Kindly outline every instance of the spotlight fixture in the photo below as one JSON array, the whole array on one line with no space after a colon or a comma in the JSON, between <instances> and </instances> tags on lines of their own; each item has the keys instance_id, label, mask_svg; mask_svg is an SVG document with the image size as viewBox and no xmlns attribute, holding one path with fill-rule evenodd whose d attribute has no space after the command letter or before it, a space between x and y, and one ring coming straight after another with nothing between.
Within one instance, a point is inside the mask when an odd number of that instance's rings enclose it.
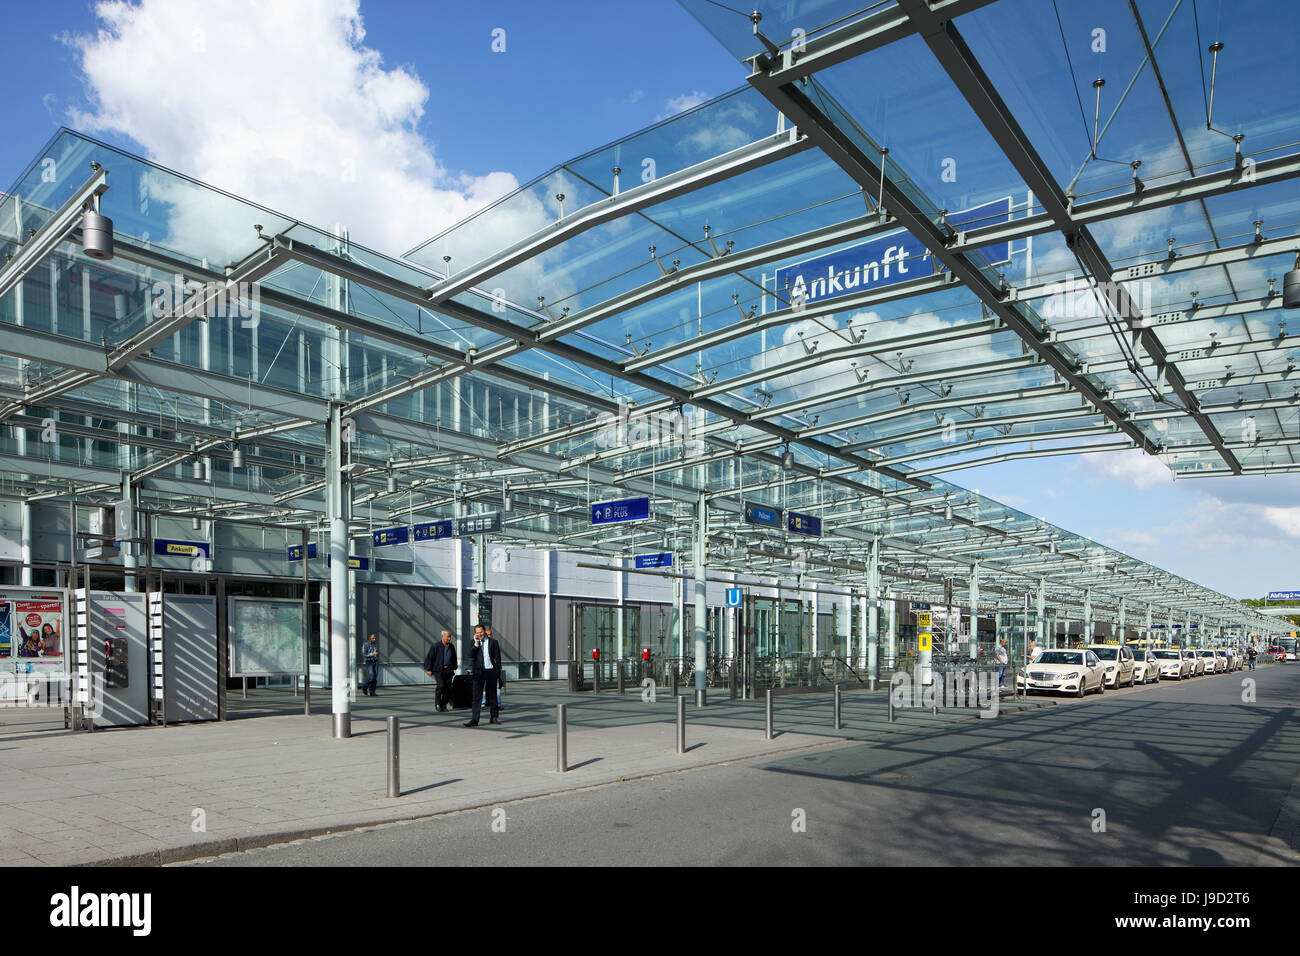
<instances>
[{"instance_id":1,"label":"spotlight fixture","mask_svg":"<svg viewBox=\"0 0 1300 956\"><path fill-rule=\"evenodd\" d=\"M387 494L394 494L397 490L397 482L395 474L390 471L387 476Z\"/></svg>"},{"instance_id":2,"label":"spotlight fixture","mask_svg":"<svg viewBox=\"0 0 1300 956\"><path fill-rule=\"evenodd\" d=\"M97 260L106 261L114 258L113 231L113 221L99 213L99 198L96 196L87 204L82 217L81 231L83 252L89 257Z\"/></svg>"},{"instance_id":3,"label":"spotlight fixture","mask_svg":"<svg viewBox=\"0 0 1300 956\"><path fill-rule=\"evenodd\" d=\"M232 452L232 457L231 461L232 465L232 469L240 469L244 466L242 447L235 445Z\"/></svg>"},{"instance_id":4,"label":"spotlight fixture","mask_svg":"<svg viewBox=\"0 0 1300 956\"><path fill-rule=\"evenodd\" d=\"M1286 273L1283 280L1283 309L1300 309L1300 254L1298 254L1294 268Z\"/></svg>"},{"instance_id":5,"label":"spotlight fixture","mask_svg":"<svg viewBox=\"0 0 1300 956\"><path fill-rule=\"evenodd\" d=\"M781 464L783 470L789 471L793 469L794 465L794 454L787 443L786 449L782 457Z\"/></svg>"},{"instance_id":6,"label":"spotlight fixture","mask_svg":"<svg viewBox=\"0 0 1300 956\"><path fill-rule=\"evenodd\" d=\"M204 466L201 458L195 457L192 463L192 474L195 481L204 481Z\"/></svg>"},{"instance_id":7,"label":"spotlight fixture","mask_svg":"<svg viewBox=\"0 0 1300 956\"><path fill-rule=\"evenodd\" d=\"M945 507L945 513L944 511L945 520L952 521L954 513L951 504L946 504Z\"/></svg>"},{"instance_id":8,"label":"spotlight fixture","mask_svg":"<svg viewBox=\"0 0 1300 956\"><path fill-rule=\"evenodd\" d=\"M199 531L201 527L200 520L196 515L192 519L192 530Z\"/></svg>"}]
</instances>

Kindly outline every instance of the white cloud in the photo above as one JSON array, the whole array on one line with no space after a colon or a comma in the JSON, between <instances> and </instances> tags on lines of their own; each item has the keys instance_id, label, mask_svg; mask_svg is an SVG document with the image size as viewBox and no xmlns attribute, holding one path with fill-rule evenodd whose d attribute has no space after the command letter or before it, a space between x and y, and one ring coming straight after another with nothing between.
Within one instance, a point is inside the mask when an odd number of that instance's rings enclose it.
<instances>
[{"instance_id":1,"label":"white cloud","mask_svg":"<svg viewBox=\"0 0 1300 956\"><path fill-rule=\"evenodd\" d=\"M697 90L687 93L672 97L667 100L663 112L657 117L657 121L665 119L682 112L686 111L707 101L708 95Z\"/></svg>"},{"instance_id":2,"label":"white cloud","mask_svg":"<svg viewBox=\"0 0 1300 956\"><path fill-rule=\"evenodd\" d=\"M416 131L430 101L430 89L408 67L385 68L379 52L366 46L358 0L164 0L142 0L138 5L114 0L96 4L97 33L65 38L79 57L88 105L70 116L72 124L88 132L121 134L142 145L152 160L325 229L336 222L347 225L354 241L396 254L445 228L517 186L514 176L500 171L476 177L449 172L436 158L433 145ZM170 235L153 239L178 245L199 240L204 230L177 207ZM150 194L163 203L177 199L163 192Z\"/></svg>"},{"instance_id":3,"label":"white cloud","mask_svg":"<svg viewBox=\"0 0 1300 956\"><path fill-rule=\"evenodd\" d=\"M1173 475L1167 466L1158 459L1136 449L1081 456L1077 467L1083 467L1095 474L1122 482L1140 490L1174 482Z\"/></svg>"},{"instance_id":4,"label":"white cloud","mask_svg":"<svg viewBox=\"0 0 1300 956\"><path fill-rule=\"evenodd\" d=\"M1270 523L1290 537L1300 538L1300 505L1291 507L1265 507L1261 509L1263 514Z\"/></svg>"}]
</instances>

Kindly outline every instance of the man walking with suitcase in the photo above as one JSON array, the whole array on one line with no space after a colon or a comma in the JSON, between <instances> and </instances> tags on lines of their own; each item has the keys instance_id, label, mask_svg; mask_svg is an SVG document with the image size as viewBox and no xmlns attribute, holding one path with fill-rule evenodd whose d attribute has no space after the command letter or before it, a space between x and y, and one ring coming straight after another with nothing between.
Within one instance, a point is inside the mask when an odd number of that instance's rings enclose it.
<instances>
[{"instance_id":1,"label":"man walking with suitcase","mask_svg":"<svg viewBox=\"0 0 1300 956\"><path fill-rule=\"evenodd\" d=\"M433 645L426 658L425 665L426 673L436 680L435 705L439 712L446 712L451 707L451 687L457 665L456 649L451 641L450 630L442 629L440 642Z\"/></svg>"},{"instance_id":2,"label":"man walking with suitcase","mask_svg":"<svg viewBox=\"0 0 1300 956\"><path fill-rule=\"evenodd\" d=\"M474 631L474 644L471 650L471 672L473 680L472 693L473 707L471 720L465 723L466 727L478 727L480 710L485 687L495 688L501 666L499 645L497 641L487 636L482 625L476 625ZM497 699L494 693L487 698L490 709L490 724L500 724Z\"/></svg>"}]
</instances>

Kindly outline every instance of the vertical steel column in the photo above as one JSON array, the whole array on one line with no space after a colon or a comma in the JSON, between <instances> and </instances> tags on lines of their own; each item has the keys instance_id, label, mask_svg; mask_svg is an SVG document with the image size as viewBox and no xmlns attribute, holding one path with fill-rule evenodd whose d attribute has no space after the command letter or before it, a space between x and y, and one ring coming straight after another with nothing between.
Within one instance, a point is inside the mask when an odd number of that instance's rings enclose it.
<instances>
[{"instance_id":1,"label":"vertical steel column","mask_svg":"<svg viewBox=\"0 0 1300 956\"><path fill-rule=\"evenodd\" d=\"M353 675L349 673L350 637L348 626L348 596L347 592L348 550L347 523L344 517L344 500L345 488L341 413L339 404L332 404L327 429L326 516L330 524L330 656L332 697L332 737L339 739L350 737L350 692Z\"/></svg>"},{"instance_id":2,"label":"vertical steel column","mask_svg":"<svg viewBox=\"0 0 1300 956\"><path fill-rule=\"evenodd\" d=\"M867 596L863 604L864 611L863 622L866 632L866 666L870 681L870 688L874 690L879 674L879 606L881 597L879 572L880 540L877 534L873 537L868 568L868 581Z\"/></svg>"},{"instance_id":3,"label":"vertical steel column","mask_svg":"<svg viewBox=\"0 0 1300 956\"><path fill-rule=\"evenodd\" d=\"M765 726L764 735L766 740L773 740L774 732L773 707L773 690L769 687L765 693Z\"/></svg>"},{"instance_id":4,"label":"vertical steel column","mask_svg":"<svg viewBox=\"0 0 1300 956\"><path fill-rule=\"evenodd\" d=\"M399 739L399 718L395 716L388 716L386 720L387 726L387 796L391 798L400 797L400 762Z\"/></svg>"},{"instance_id":5,"label":"vertical steel column","mask_svg":"<svg viewBox=\"0 0 1300 956\"><path fill-rule=\"evenodd\" d=\"M969 586L969 592L968 596L970 607L969 657L973 661L978 658L978 628L979 580L980 569L977 562L972 568Z\"/></svg>"},{"instance_id":6,"label":"vertical steel column","mask_svg":"<svg viewBox=\"0 0 1300 956\"><path fill-rule=\"evenodd\" d=\"M32 587L32 566L33 518L32 510L33 506L30 502L24 501L21 506L21 526L20 561L22 566L20 570L20 582L22 586ZM17 434L25 436L25 429L19 429ZM18 290L21 295L21 283Z\"/></svg>"},{"instance_id":7,"label":"vertical steel column","mask_svg":"<svg viewBox=\"0 0 1300 956\"><path fill-rule=\"evenodd\" d=\"M1127 644L1127 639L1126 602L1126 598L1121 597L1119 608L1119 619L1118 623L1120 644Z\"/></svg>"},{"instance_id":8,"label":"vertical steel column","mask_svg":"<svg viewBox=\"0 0 1300 956\"><path fill-rule=\"evenodd\" d=\"M567 706L560 703L557 707L557 773L567 773Z\"/></svg>"},{"instance_id":9,"label":"vertical steel column","mask_svg":"<svg viewBox=\"0 0 1300 956\"><path fill-rule=\"evenodd\" d=\"M897 621L897 606L895 594L891 591L886 593L886 598L888 605L887 658L892 669L897 669L897 636L898 632Z\"/></svg>"},{"instance_id":10,"label":"vertical steel column","mask_svg":"<svg viewBox=\"0 0 1300 956\"><path fill-rule=\"evenodd\" d=\"M302 613L303 623L302 627L304 687L304 716L311 716L310 692L310 643L311 623L309 617L309 563L308 559L309 543L309 532L305 525L301 531L302 564L303 572Z\"/></svg>"},{"instance_id":11,"label":"vertical steel column","mask_svg":"<svg viewBox=\"0 0 1300 956\"><path fill-rule=\"evenodd\" d=\"M1084 599L1083 622L1083 633L1085 646L1094 643L1094 630L1092 600L1091 595L1091 588L1085 589Z\"/></svg>"},{"instance_id":12,"label":"vertical steel column","mask_svg":"<svg viewBox=\"0 0 1300 956\"><path fill-rule=\"evenodd\" d=\"M686 751L685 740L685 708L686 698L679 695L676 699L676 749L678 754L684 754Z\"/></svg>"},{"instance_id":13,"label":"vertical steel column","mask_svg":"<svg viewBox=\"0 0 1300 956\"><path fill-rule=\"evenodd\" d=\"M1038 584L1036 606L1036 626L1035 631L1037 644L1041 647L1045 646L1046 634L1045 611L1045 580L1041 578ZM1055 630L1053 626L1053 640L1055 636ZM1027 633L1027 621L1024 633Z\"/></svg>"},{"instance_id":14,"label":"vertical steel column","mask_svg":"<svg viewBox=\"0 0 1300 956\"><path fill-rule=\"evenodd\" d=\"M696 706L704 706L706 702L707 655L706 632L707 617L706 604L707 592L705 563L707 556L707 519L705 494L701 491L697 500L693 556L694 570L694 641Z\"/></svg>"}]
</instances>

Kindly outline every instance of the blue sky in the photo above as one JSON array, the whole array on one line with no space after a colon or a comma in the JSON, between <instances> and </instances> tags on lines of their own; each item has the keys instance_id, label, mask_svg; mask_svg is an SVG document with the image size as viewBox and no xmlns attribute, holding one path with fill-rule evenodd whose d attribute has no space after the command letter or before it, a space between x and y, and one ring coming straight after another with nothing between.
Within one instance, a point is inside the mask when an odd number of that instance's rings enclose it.
<instances>
[{"instance_id":1,"label":"blue sky","mask_svg":"<svg viewBox=\"0 0 1300 956\"><path fill-rule=\"evenodd\" d=\"M0 138L0 182L11 183L59 125L69 125L317 225L322 166L338 162L389 182L376 209L344 210L349 222L372 219L360 241L394 252L439 231L476 207L557 164L743 83L743 71L728 52L676 3L579 0L466 4L367 0L204 0L147 0L144 6L51 0L7 6L0 55L7 66L4 137ZM1163 464L1132 454L1023 461L949 473L946 478L1236 597L1300 587L1300 477L1173 481ZM1080 152L1071 126L1063 143L1043 145L1063 167ZM1001 43L1001 34L973 21L968 35L991 50Z\"/></svg>"}]
</instances>

